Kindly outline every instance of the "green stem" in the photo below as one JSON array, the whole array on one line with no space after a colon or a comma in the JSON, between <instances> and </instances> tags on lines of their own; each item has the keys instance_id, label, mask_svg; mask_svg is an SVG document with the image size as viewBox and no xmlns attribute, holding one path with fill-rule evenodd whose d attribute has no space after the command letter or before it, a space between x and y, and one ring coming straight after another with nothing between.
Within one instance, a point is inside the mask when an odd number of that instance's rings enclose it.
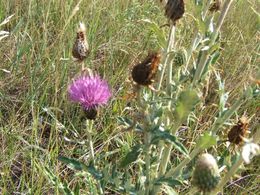
<instances>
[{"instance_id":1,"label":"green stem","mask_svg":"<svg viewBox=\"0 0 260 195\"><path fill-rule=\"evenodd\" d=\"M87 131L86 131L88 139L88 144L90 152L91 161L93 162L94 167L96 166L95 159L94 148L93 146L92 135L94 120L88 120L87 118L86 123L86 125ZM97 187L99 191L99 194L104 194L103 190L101 186L100 181L97 181Z\"/></svg>"},{"instance_id":2,"label":"green stem","mask_svg":"<svg viewBox=\"0 0 260 195\"><path fill-rule=\"evenodd\" d=\"M145 173L146 177L145 186L144 192L145 190L145 195L149 195L150 193L151 185L150 166L150 149L151 135L149 131L149 124L150 122L146 104L143 102L142 101L141 92L141 88L139 85L135 87L135 90L137 94L137 102L141 112L143 116L143 121L144 137L144 141L145 147L144 145L145 163Z\"/></svg>"},{"instance_id":3,"label":"green stem","mask_svg":"<svg viewBox=\"0 0 260 195\"><path fill-rule=\"evenodd\" d=\"M198 155L196 154L199 154L203 149L199 147L198 147L194 149L193 150L190 154L189 157L188 157L181 161L181 162L178 166L173 168L169 170L165 176L166 177L177 177L181 171L183 167L187 164L196 156Z\"/></svg>"},{"instance_id":4,"label":"green stem","mask_svg":"<svg viewBox=\"0 0 260 195\"><path fill-rule=\"evenodd\" d=\"M243 160L241 156L240 156L239 160L233 165L229 171L221 181L217 187L211 194L218 194L216 193L222 190L224 186L236 172L243 162Z\"/></svg>"},{"instance_id":5,"label":"green stem","mask_svg":"<svg viewBox=\"0 0 260 195\"><path fill-rule=\"evenodd\" d=\"M167 82L166 89L167 94L170 98L171 94L172 72L172 64L169 60L169 52L171 52L172 51L174 47L175 37L175 33L176 29L175 25L171 24L171 27L168 39L168 42L166 50L165 59L163 64L163 68L161 72L160 78L158 86L158 90L160 90L164 78L164 74L167 67L168 68L167 71L166 84ZM158 163L157 174L158 172L157 177L159 177L165 173L168 161L169 161L170 154L172 147L173 146L169 144L165 150L164 145L163 143L160 143L159 152L160 155L157 161ZM155 192L152 194L155 194L160 190L160 186L156 185L153 190ZM166 126L169 126L170 124L170 118L168 115L166 118ZM171 105L169 101L168 108L169 111L171 109Z\"/></svg>"},{"instance_id":6,"label":"green stem","mask_svg":"<svg viewBox=\"0 0 260 195\"><path fill-rule=\"evenodd\" d=\"M226 0L223 6L223 8L221 12L221 14L218 20L217 24L211 37L211 40L208 46L210 48L214 45L219 32L221 27L223 24L225 18L227 14L231 4L233 0ZM208 52L209 50L209 49L205 51L202 51L202 55L201 57L195 73L194 80L193 78L192 86L196 85L197 83L201 78L203 72L207 63L209 56L210 56Z\"/></svg>"},{"instance_id":7,"label":"green stem","mask_svg":"<svg viewBox=\"0 0 260 195\"><path fill-rule=\"evenodd\" d=\"M221 27L223 24L225 18L228 12L232 2L234 1L232 0L226 0L223 6L220 17L219 18L216 26L212 36L211 39L210 46L214 45L215 41L217 37Z\"/></svg>"},{"instance_id":8,"label":"green stem","mask_svg":"<svg viewBox=\"0 0 260 195\"><path fill-rule=\"evenodd\" d=\"M146 127L145 134L144 134L145 150L145 165L146 167L145 172L146 178L145 187L146 185L145 190L145 195L149 195L150 193L151 180L150 175L150 141L151 137L150 139L150 134L147 128L149 127Z\"/></svg>"},{"instance_id":9,"label":"green stem","mask_svg":"<svg viewBox=\"0 0 260 195\"><path fill-rule=\"evenodd\" d=\"M88 143L89 147L91 160L93 161L93 162L95 166L95 158L93 145L92 136L93 124L93 120L89 120L87 119L86 121L87 131L86 131L88 139Z\"/></svg>"},{"instance_id":10,"label":"green stem","mask_svg":"<svg viewBox=\"0 0 260 195\"><path fill-rule=\"evenodd\" d=\"M159 165L157 178L159 178L165 174L168 162L169 162L170 157L173 146L172 144L167 144L167 147L165 147L162 153L162 157L161 157ZM153 194L157 194L160 191L161 185L155 185L153 189ZM179 126L179 125L175 124L177 125L173 127L175 128L172 130L172 134L175 134Z\"/></svg>"},{"instance_id":11,"label":"green stem","mask_svg":"<svg viewBox=\"0 0 260 195\"><path fill-rule=\"evenodd\" d=\"M172 67L169 67L168 63L169 57L169 52L172 51L174 45L175 35L175 29L176 29L174 25L172 24L171 23L171 27L167 43L167 47L164 55L164 59L163 66L159 79L159 81L157 89L160 90L164 78L164 74L167 66L168 65L168 69L169 68L171 72L168 72L168 76L167 87L170 81L171 77L170 75L172 75Z\"/></svg>"},{"instance_id":12,"label":"green stem","mask_svg":"<svg viewBox=\"0 0 260 195\"><path fill-rule=\"evenodd\" d=\"M188 70L189 61L190 61L193 51L197 48L198 43L200 42L202 38L200 33L198 29L196 29L195 35L192 42L191 47L188 52L187 55L187 59L184 70L185 70L186 73ZM207 14L209 8L211 4L212 0L208 0L206 5L205 6L203 11L202 12L202 20L204 21Z\"/></svg>"},{"instance_id":13,"label":"green stem","mask_svg":"<svg viewBox=\"0 0 260 195\"><path fill-rule=\"evenodd\" d=\"M211 132L214 134L216 134L218 129L234 114L247 99L247 97L248 91L245 91L242 97L238 100L233 105L222 117L219 117L213 125L209 132ZM197 147L198 148L194 148L192 152L190 153L189 157L185 158L177 167L170 170L166 175L166 177L172 177L177 175L182 169L187 164L198 154L204 149L208 149L207 148L203 148Z\"/></svg>"}]
</instances>

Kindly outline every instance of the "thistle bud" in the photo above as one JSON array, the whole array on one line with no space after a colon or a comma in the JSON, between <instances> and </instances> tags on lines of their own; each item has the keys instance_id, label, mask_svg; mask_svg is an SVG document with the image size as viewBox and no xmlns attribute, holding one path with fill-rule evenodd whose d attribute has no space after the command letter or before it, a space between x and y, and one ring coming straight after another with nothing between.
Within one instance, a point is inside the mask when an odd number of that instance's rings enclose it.
<instances>
[{"instance_id":1,"label":"thistle bud","mask_svg":"<svg viewBox=\"0 0 260 195\"><path fill-rule=\"evenodd\" d=\"M98 113L97 109L93 107L93 108L86 110L85 111L85 115L87 119L92 120L96 119L96 118L98 114Z\"/></svg>"},{"instance_id":2,"label":"thistle bud","mask_svg":"<svg viewBox=\"0 0 260 195\"><path fill-rule=\"evenodd\" d=\"M73 46L72 53L72 54L76 61L82 61L88 56L89 52L89 47L86 36L86 28L84 24L82 23L80 23L77 33L76 39Z\"/></svg>"},{"instance_id":3,"label":"thistle bud","mask_svg":"<svg viewBox=\"0 0 260 195\"><path fill-rule=\"evenodd\" d=\"M159 62L160 64L160 59L161 57L159 53L152 53L148 55L144 61L134 66L133 70L132 71L132 77L135 82L140 85L144 85L147 86L152 84L153 82L154 77L155 77L158 70Z\"/></svg>"},{"instance_id":4,"label":"thistle bud","mask_svg":"<svg viewBox=\"0 0 260 195\"><path fill-rule=\"evenodd\" d=\"M197 187L204 193L206 192L210 192L215 189L215 188L218 184L220 179L220 176L218 167L217 163L215 159L212 155L205 153L206 154L202 154L197 161L195 169L193 175L193 184Z\"/></svg>"},{"instance_id":5,"label":"thistle bud","mask_svg":"<svg viewBox=\"0 0 260 195\"><path fill-rule=\"evenodd\" d=\"M237 145L241 144L243 142L243 138L246 137L247 133L249 132L248 128L249 122L248 118L244 116L242 116L239 120L236 125L232 127L230 131L228 133L228 141Z\"/></svg>"},{"instance_id":6,"label":"thistle bud","mask_svg":"<svg viewBox=\"0 0 260 195\"><path fill-rule=\"evenodd\" d=\"M183 15L185 11L184 2L184 0L168 0L166 5L165 8L165 14L168 19L172 20L173 24L175 25L177 20L179 20Z\"/></svg>"}]
</instances>

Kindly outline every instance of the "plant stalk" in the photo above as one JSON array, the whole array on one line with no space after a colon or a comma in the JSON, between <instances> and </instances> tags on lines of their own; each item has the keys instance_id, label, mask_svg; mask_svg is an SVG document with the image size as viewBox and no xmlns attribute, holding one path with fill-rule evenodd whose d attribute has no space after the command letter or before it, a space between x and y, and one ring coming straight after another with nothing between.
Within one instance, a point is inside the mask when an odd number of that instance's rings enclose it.
<instances>
[{"instance_id":1,"label":"plant stalk","mask_svg":"<svg viewBox=\"0 0 260 195\"><path fill-rule=\"evenodd\" d=\"M176 28L175 25L171 24L170 31L167 43L168 43L167 46L164 56L164 60L162 70L159 78L159 82L158 85L157 90L160 90L164 78L164 74L167 66L168 66L168 68L171 72L168 72L168 76L167 87L169 83L168 84L170 77L171 79L170 75L172 75L172 68L173 67L169 67L170 65L168 64L169 56L169 52L172 51L173 47L174 47L175 33Z\"/></svg>"},{"instance_id":2,"label":"plant stalk","mask_svg":"<svg viewBox=\"0 0 260 195\"><path fill-rule=\"evenodd\" d=\"M181 161L181 162L178 166L173 168L169 170L165 176L166 178L169 177L177 177L181 171L183 167L187 164L204 149L202 148L198 147L194 149L193 150L190 154L189 157L188 157Z\"/></svg>"},{"instance_id":3,"label":"plant stalk","mask_svg":"<svg viewBox=\"0 0 260 195\"><path fill-rule=\"evenodd\" d=\"M213 192L212 194L216 194L223 189L223 188L230 179L235 174L239 168L243 163L244 161L242 157L242 155L240 155L239 159L231 168L225 176L220 182L216 188ZM254 143L258 143L260 140L260 131L259 131L260 129L258 128L255 133L253 137L253 141Z\"/></svg>"},{"instance_id":4,"label":"plant stalk","mask_svg":"<svg viewBox=\"0 0 260 195\"><path fill-rule=\"evenodd\" d=\"M214 135L216 135L217 132L220 127L234 114L247 99L247 98L246 94L249 92L245 91L242 97L234 103L232 107L221 117L218 118L210 130L213 134ZM183 167L187 165L190 161L191 160L204 149L208 149L207 148L203 148L197 147L198 148L194 148L192 152L190 153L189 157L185 158L176 168L172 168L166 175L166 177L171 177L175 176L181 171Z\"/></svg>"},{"instance_id":5,"label":"plant stalk","mask_svg":"<svg viewBox=\"0 0 260 195\"><path fill-rule=\"evenodd\" d=\"M88 139L88 143L90 152L90 156L93 163L94 167L96 166L95 160L94 147L93 148L92 134L94 121L92 120L88 120L87 118L86 123L86 125L87 131L86 131ZM97 181L97 186L99 193L100 194L104 194L100 181Z\"/></svg>"},{"instance_id":6,"label":"plant stalk","mask_svg":"<svg viewBox=\"0 0 260 195\"><path fill-rule=\"evenodd\" d=\"M223 6L220 17L219 18L216 26L212 34L210 43L209 44L208 46L210 48L202 52L202 55L198 64L195 74L192 84L194 87L201 78L202 74L205 69L205 67L210 56L208 52L212 46L213 46L215 42L221 27L223 24L225 18L227 14L231 4L233 0L226 0Z\"/></svg>"},{"instance_id":7,"label":"plant stalk","mask_svg":"<svg viewBox=\"0 0 260 195\"><path fill-rule=\"evenodd\" d=\"M196 29L195 35L192 42L191 47L188 52L187 57L187 59L184 70L185 70L186 73L188 70L189 61L190 61L193 51L195 50L198 45L198 40L200 43L201 38L202 38L198 29ZM203 11L202 12L202 20L204 21L207 14L209 8L211 4L212 0L208 0L208 1L205 6Z\"/></svg>"},{"instance_id":8,"label":"plant stalk","mask_svg":"<svg viewBox=\"0 0 260 195\"><path fill-rule=\"evenodd\" d=\"M149 131L149 124L150 120L149 120L147 108L146 104L142 102L141 92L141 88L138 84L138 86L136 86L135 90L137 94L137 101L138 105L141 110L144 120L143 121L144 137L144 141L145 147L144 145L145 163L145 173L146 177L144 193L145 195L149 195L150 193L151 185L150 166L150 149L151 135Z\"/></svg>"},{"instance_id":9,"label":"plant stalk","mask_svg":"<svg viewBox=\"0 0 260 195\"><path fill-rule=\"evenodd\" d=\"M88 143L89 147L91 160L92 160L94 165L95 165L95 160L94 149L93 144L92 137L91 133L92 135L93 125L93 120L88 120L87 118L86 123L87 131L86 131L88 139Z\"/></svg>"}]
</instances>

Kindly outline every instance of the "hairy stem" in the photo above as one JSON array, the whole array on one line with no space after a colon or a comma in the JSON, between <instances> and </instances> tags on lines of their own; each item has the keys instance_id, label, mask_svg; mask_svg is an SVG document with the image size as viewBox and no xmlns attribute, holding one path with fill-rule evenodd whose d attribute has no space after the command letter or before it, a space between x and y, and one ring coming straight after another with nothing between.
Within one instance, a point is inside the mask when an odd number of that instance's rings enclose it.
<instances>
[{"instance_id":1,"label":"hairy stem","mask_svg":"<svg viewBox=\"0 0 260 195\"><path fill-rule=\"evenodd\" d=\"M87 131L86 131L88 139L88 143L89 147L91 160L92 160L95 165L95 158L93 144L92 137L91 133L92 135L93 124L93 120L86 120Z\"/></svg>"},{"instance_id":2,"label":"hairy stem","mask_svg":"<svg viewBox=\"0 0 260 195\"><path fill-rule=\"evenodd\" d=\"M171 72L168 72L168 78L167 82L170 82L171 76L169 75L172 75L172 71L172 67L169 67L170 65L168 64L169 56L169 52L172 51L174 45L175 35L175 31L176 27L172 24L171 23L171 27L167 43L168 43L167 46L164 56L163 68L162 69L159 79L159 81L157 89L160 90L164 78L164 74L167 66L171 71ZM167 87L168 85L170 83L167 83Z\"/></svg>"},{"instance_id":3,"label":"hairy stem","mask_svg":"<svg viewBox=\"0 0 260 195\"><path fill-rule=\"evenodd\" d=\"M208 46L210 49L214 44L215 42L221 27L227 14L231 4L233 0L226 0L223 6L223 8L221 12L221 14L219 18L216 26L213 33L212 34L210 42ZM198 64L192 84L194 86L201 78L202 74L204 70L210 55L209 54L209 49L208 49L204 51L200 51L202 52L202 55Z\"/></svg>"}]
</instances>

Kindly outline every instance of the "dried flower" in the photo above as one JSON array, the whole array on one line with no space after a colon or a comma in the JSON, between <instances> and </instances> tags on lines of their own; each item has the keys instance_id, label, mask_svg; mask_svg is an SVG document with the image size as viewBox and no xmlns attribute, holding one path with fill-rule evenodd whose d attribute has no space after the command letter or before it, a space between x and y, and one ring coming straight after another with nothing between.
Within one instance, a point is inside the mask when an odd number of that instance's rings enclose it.
<instances>
[{"instance_id":1,"label":"dried flower","mask_svg":"<svg viewBox=\"0 0 260 195\"><path fill-rule=\"evenodd\" d=\"M217 163L215 159L211 154L205 153L206 154L202 154L197 161L195 169L193 175L193 179L192 181L196 187L197 186L202 192L209 192L215 189L215 188L218 184L220 179L220 176L218 167Z\"/></svg>"},{"instance_id":2,"label":"dried flower","mask_svg":"<svg viewBox=\"0 0 260 195\"><path fill-rule=\"evenodd\" d=\"M72 53L72 54L76 61L82 61L88 56L89 52L89 47L86 36L86 28L84 24L82 23L80 23L75 42L73 46Z\"/></svg>"},{"instance_id":3,"label":"dried flower","mask_svg":"<svg viewBox=\"0 0 260 195\"><path fill-rule=\"evenodd\" d=\"M246 116L242 116L239 120L236 125L232 127L228 134L228 141L230 141L230 142L235 144L238 145L242 143L244 137L246 137L246 135L249 131L248 130L249 121L247 117Z\"/></svg>"},{"instance_id":4,"label":"dried flower","mask_svg":"<svg viewBox=\"0 0 260 195\"><path fill-rule=\"evenodd\" d=\"M135 82L140 85L145 85L147 86L152 84L153 82L153 80L157 72L161 57L159 53L152 53L148 55L144 61L134 66L134 67L132 71L132 77Z\"/></svg>"},{"instance_id":5,"label":"dried flower","mask_svg":"<svg viewBox=\"0 0 260 195\"><path fill-rule=\"evenodd\" d=\"M259 145L252 142L252 140L246 140L246 142L242 149L242 157L246 164L249 164L251 159L255 156L258 155L260 155L260 149Z\"/></svg>"},{"instance_id":6,"label":"dried flower","mask_svg":"<svg viewBox=\"0 0 260 195\"><path fill-rule=\"evenodd\" d=\"M184 0L168 0L168 1L165 7L165 13L166 17L170 19L170 21L171 19L174 25L175 25L177 20L179 20L183 15L185 11L185 7Z\"/></svg>"},{"instance_id":7,"label":"dried flower","mask_svg":"<svg viewBox=\"0 0 260 195\"><path fill-rule=\"evenodd\" d=\"M209 11L212 12L216 12L220 10L221 8L221 2L222 4L221 0L214 0L212 4L210 6Z\"/></svg>"},{"instance_id":8,"label":"dried flower","mask_svg":"<svg viewBox=\"0 0 260 195\"><path fill-rule=\"evenodd\" d=\"M96 116L97 113L96 110L98 106L105 105L108 101L111 96L111 93L108 84L105 80L103 80L97 75L90 75L86 76L82 76L77 79L71 83L68 89L69 96L72 101L80 103L82 106L86 111L87 117L89 116L89 120Z\"/></svg>"}]
</instances>

